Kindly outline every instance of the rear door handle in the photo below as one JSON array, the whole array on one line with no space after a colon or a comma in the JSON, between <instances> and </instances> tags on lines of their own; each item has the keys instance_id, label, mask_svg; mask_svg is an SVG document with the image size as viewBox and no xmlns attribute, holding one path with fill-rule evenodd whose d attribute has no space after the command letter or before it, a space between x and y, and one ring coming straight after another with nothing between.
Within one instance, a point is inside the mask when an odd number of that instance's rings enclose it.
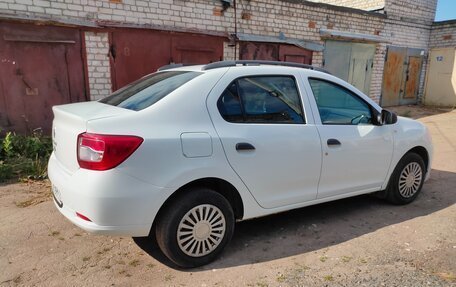
<instances>
[{"instance_id":1,"label":"rear door handle","mask_svg":"<svg viewBox=\"0 0 456 287\"><path fill-rule=\"evenodd\" d=\"M341 142L339 140L335 139L328 139L327 141L327 145L330 146L340 146L341 144Z\"/></svg>"},{"instance_id":2,"label":"rear door handle","mask_svg":"<svg viewBox=\"0 0 456 287\"><path fill-rule=\"evenodd\" d=\"M236 150L238 151L251 150L255 150L255 148L252 144L248 143L237 143L236 146Z\"/></svg>"}]
</instances>

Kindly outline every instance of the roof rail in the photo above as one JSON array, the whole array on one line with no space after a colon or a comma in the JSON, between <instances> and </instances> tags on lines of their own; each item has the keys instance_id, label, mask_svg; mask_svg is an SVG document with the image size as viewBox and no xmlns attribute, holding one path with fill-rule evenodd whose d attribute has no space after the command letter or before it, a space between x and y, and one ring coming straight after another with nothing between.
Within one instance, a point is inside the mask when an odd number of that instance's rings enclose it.
<instances>
[{"instance_id":1,"label":"roof rail","mask_svg":"<svg viewBox=\"0 0 456 287\"><path fill-rule=\"evenodd\" d=\"M173 63L171 64L165 65L158 68L157 71L162 71L171 69L175 68L182 67L185 65L181 63Z\"/></svg>"},{"instance_id":2,"label":"roof rail","mask_svg":"<svg viewBox=\"0 0 456 287\"><path fill-rule=\"evenodd\" d=\"M219 68L224 67L231 67L239 65L248 66L270 65L281 66L293 67L309 69L326 73L331 74L330 72L324 69L310 65L291 62L274 61L260 60L237 60L235 61L221 61L208 64L203 66L202 70L207 70Z\"/></svg>"}]
</instances>

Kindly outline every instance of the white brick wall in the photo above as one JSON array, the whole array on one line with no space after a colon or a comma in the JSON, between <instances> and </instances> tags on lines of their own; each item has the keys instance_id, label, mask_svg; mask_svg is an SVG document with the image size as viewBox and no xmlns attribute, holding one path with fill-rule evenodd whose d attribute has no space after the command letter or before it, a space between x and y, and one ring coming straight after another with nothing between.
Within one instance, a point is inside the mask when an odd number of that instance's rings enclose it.
<instances>
[{"instance_id":1,"label":"white brick wall","mask_svg":"<svg viewBox=\"0 0 456 287\"><path fill-rule=\"evenodd\" d=\"M387 19L364 12L357 12L335 7L328 10L328 6L304 1L259 0L255 1L238 0L238 32L249 34L269 36L278 36L281 31L286 37L309 40L324 44L319 33L320 28L324 28L373 35L379 34L391 40L393 45L428 49L430 31L429 26L434 16L436 0L368 0L364 1L354 0L340 0L338 5L350 1L353 7L367 9L384 5L388 15ZM223 33L227 35L234 33L234 10L231 6L221 16L214 13L214 9L221 9L220 1L194 0L148 0L124 0L119 4L104 0L0 0L0 7L9 7L0 13L60 21L67 21L96 24L98 20L102 22L142 25L159 29L194 29L207 33ZM109 94L110 82L107 33L87 32L86 37L90 86L92 98L97 99ZM376 50L370 96L377 101L380 96L386 44L378 44ZM224 59L234 59L234 48L224 44ZM323 57L321 52L313 52L313 64L318 66L322 64ZM250 14L249 19L242 19L242 13ZM97 70L97 64L101 64L102 71ZM333 2L337 0L319 0L326 2Z\"/></svg>"},{"instance_id":2,"label":"white brick wall","mask_svg":"<svg viewBox=\"0 0 456 287\"><path fill-rule=\"evenodd\" d=\"M385 0L385 11L389 18L386 20L385 29L382 33L382 35L391 40L393 46L398 46L412 48L424 49L424 58L421 74L418 98L420 102L424 92L425 77L427 68L427 57L429 49L430 31L431 25L434 19L436 10L437 0L417 0L413 1L407 0Z\"/></svg>"},{"instance_id":3,"label":"white brick wall","mask_svg":"<svg viewBox=\"0 0 456 287\"><path fill-rule=\"evenodd\" d=\"M378 9L384 7L385 3L385 0L310 0L308 1L323 3L339 6L348 7L357 9L368 10Z\"/></svg>"},{"instance_id":4,"label":"white brick wall","mask_svg":"<svg viewBox=\"0 0 456 287\"><path fill-rule=\"evenodd\" d=\"M109 52L109 47L108 34L106 33L85 32L88 74L89 81L90 95L91 100L98 100L105 97L111 93L111 86L110 63L108 54Z\"/></svg>"},{"instance_id":5,"label":"white brick wall","mask_svg":"<svg viewBox=\"0 0 456 287\"><path fill-rule=\"evenodd\" d=\"M430 48L456 47L456 19L451 21L436 22L432 27L430 38Z\"/></svg>"}]
</instances>

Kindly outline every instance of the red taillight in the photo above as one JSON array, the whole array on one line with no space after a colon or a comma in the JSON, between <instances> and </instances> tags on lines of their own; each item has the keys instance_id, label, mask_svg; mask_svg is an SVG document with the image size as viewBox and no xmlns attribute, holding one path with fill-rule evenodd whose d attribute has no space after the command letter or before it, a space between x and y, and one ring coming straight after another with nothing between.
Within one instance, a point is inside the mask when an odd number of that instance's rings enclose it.
<instances>
[{"instance_id":1,"label":"red taillight","mask_svg":"<svg viewBox=\"0 0 456 287\"><path fill-rule=\"evenodd\" d=\"M77 149L77 157L79 165L82 168L93 170L106 170L111 169L117 166L127 159L141 144L144 140L142 138L135 136L112 135L108 135L85 133L83 133L78 136Z\"/></svg>"}]
</instances>

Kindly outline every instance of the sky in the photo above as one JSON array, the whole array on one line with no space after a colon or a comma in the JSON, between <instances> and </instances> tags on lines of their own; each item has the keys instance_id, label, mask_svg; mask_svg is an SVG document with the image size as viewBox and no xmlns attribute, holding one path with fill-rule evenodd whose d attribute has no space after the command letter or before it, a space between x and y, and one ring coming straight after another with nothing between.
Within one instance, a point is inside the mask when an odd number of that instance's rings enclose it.
<instances>
[{"instance_id":1,"label":"sky","mask_svg":"<svg viewBox=\"0 0 456 287\"><path fill-rule=\"evenodd\" d=\"M456 19L456 0L438 0L437 9L436 14L435 21L442 21Z\"/></svg>"}]
</instances>

